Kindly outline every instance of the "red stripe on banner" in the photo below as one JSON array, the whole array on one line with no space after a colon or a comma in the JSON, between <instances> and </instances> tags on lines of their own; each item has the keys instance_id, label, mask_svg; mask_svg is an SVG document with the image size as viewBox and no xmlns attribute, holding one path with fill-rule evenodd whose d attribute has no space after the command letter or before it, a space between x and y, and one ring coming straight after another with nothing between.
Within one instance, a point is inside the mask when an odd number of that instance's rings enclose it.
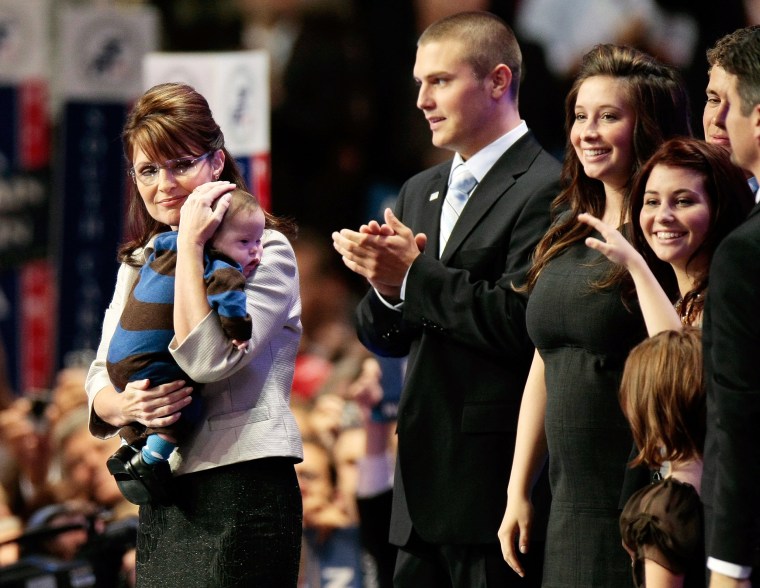
<instances>
[{"instance_id":1,"label":"red stripe on banner","mask_svg":"<svg viewBox=\"0 0 760 588\"><path fill-rule=\"evenodd\" d=\"M50 387L52 380L54 337L54 326L56 319L54 274L52 263L47 260L38 260L27 263L20 270L20 290L19 294L20 312L20 331L23 335L19 342L21 349L20 364L21 390L41 389Z\"/></svg>"},{"instance_id":2,"label":"red stripe on banner","mask_svg":"<svg viewBox=\"0 0 760 588\"><path fill-rule=\"evenodd\" d=\"M251 182L255 195L259 200L260 205L267 211L271 211L271 166L269 153L254 154L251 158L251 174L252 178Z\"/></svg>"},{"instance_id":3,"label":"red stripe on banner","mask_svg":"<svg viewBox=\"0 0 760 588\"><path fill-rule=\"evenodd\" d=\"M18 129L20 168L26 171L39 169L48 165L50 158L50 123L48 107L48 86L46 81L29 79L22 82L19 86L19 125Z\"/></svg>"}]
</instances>

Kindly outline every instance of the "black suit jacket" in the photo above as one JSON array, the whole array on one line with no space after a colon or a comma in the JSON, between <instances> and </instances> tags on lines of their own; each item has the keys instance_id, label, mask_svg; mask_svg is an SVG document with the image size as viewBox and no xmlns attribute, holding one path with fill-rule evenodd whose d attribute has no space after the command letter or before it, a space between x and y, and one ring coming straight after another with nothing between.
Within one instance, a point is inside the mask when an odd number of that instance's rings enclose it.
<instances>
[{"instance_id":1,"label":"black suit jacket","mask_svg":"<svg viewBox=\"0 0 760 588\"><path fill-rule=\"evenodd\" d=\"M757 574L760 512L760 318L760 205L756 205L744 223L722 241L714 255L710 270L710 287L707 295L703 326L704 360L707 385L707 439L705 445L702 498L706 508L707 554L722 560L746 566L754 565Z\"/></svg>"},{"instance_id":2,"label":"black suit jacket","mask_svg":"<svg viewBox=\"0 0 760 588\"><path fill-rule=\"evenodd\" d=\"M391 527L391 542L404 546L413 527L427 542L443 544L493 543L505 509L507 485L511 467L520 402L533 351L525 326L526 297L512 291L511 283L520 284L530 264L531 252L550 224L550 203L559 192L560 165L528 132L505 153L481 181L461 214L440 260L438 256L440 213L446 192L451 163L440 164L413 177L401 188L395 214L416 233L423 232L428 236L427 248L410 267L402 312L387 308L371 290L358 306L358 333L365 346L382 355L409 356L406 379L398 410L398 456ZM537 508L540 516L546 513L545 500Z\"/></svg>"}]
</instances>

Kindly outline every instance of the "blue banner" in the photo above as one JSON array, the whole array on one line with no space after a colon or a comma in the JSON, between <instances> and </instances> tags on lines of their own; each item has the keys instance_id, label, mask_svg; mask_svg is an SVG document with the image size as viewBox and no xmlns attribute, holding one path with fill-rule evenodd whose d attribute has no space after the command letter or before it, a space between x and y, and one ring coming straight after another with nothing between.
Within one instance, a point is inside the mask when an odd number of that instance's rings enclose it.
<instances>
[{"instance_id":1,"label":"blue banner","mask_svg":"<svg viewBox=\"0 0 760 588\"><path fill-rule=\"evenodd\" d=\"M120 136L127 112L127 106L119 103L72 102L65 104L63 115L62 164L63 176L58 218L60 222L59 261L60 289L58 343L59 365L68 352L96 348L99 341L104 312L112 297L118 266L116 259L117 248L122 241L126 175Z\"/></svg>"}]
</instances>

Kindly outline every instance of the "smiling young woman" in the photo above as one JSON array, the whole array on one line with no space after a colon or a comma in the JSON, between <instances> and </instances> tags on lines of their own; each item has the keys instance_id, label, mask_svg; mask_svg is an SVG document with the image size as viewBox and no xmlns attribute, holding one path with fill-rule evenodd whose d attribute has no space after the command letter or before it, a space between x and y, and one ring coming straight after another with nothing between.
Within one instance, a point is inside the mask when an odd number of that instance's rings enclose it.
<instances>
[{"instance_id":1,"label":"smiling young woman","mask_svg":"<svg viewBox=\"0 0 760 588\"><path fill-rule=\"evenodd\" d=\"M670 295L679 300L677 309L684 324L699 325L708 283L708 270L715 250L724 237L745 220L754 203L754 196L747 182L745 173L733 163L725 149L698 139L682 137L673 139L662 145L645 164L631 192L631 217L639 221L633 223L632 242L655 272Z\"/></svg>"}]
</instances>

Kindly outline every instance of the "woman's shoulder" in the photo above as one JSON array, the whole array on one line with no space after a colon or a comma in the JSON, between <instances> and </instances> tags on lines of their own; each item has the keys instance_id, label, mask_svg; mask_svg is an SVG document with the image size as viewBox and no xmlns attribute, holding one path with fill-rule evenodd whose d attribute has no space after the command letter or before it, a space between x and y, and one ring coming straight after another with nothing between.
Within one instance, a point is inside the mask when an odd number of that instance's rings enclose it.
<instances>
[{"instance_id":1,"label":"woman's shoulder","mask_svg":"<svg viewBox=\"0 0 760 588\"><path fill-rule=\"evenodd\" d=\"M262 239L265 252L272 253L291 259L295 260L295 253L291 241L286 235L275 229L269 228L264 231L263 239Z\"/></svg>"},{"instance_id":2,"label":"woman's shoulder","mask_svg":"<svg viewBox=\"0 0 760 588\"><path fill-rule=\"evenodd\" d=\"M123 258L121 264L123 266L130 266L138 269L145 264L149 256L154 252L156 245L156 240L161 237L164 233L159 233L154 235L143 245L135 247L129 254L128 258Z\"/></svg>"},{"instance_id":3,"label":"woman's shoulder","mask_svg":"<svg viewBox=\"0 0 760 588\"><path fill-rule=\"evenodd\" d=\"M295 252L290 241L286 235L274 229L266 229L262 239L263 250L261 256L261 262L248 279L248 283L267 283L271 282L280 284L280 287L287 289L291 288L291 282L298 280L298 270Z\"/></svg>"},{"instance_id":4,"label":"woman's shoulder","mask_svg":"<svg viewBox=\"0 0 760 588\"><path fill-rule=\"evenodd\" d=\"M286 235L276 229L272 228L266 228L263 235L263 239L265 243L286 243L290 246L290 241Z\"/></svg>"},{"instance_id":5,"label":"woman's shoulder","mask_svg":"<svg viewBox=\"0 0 760 588\"><path fill-rule=\"evenodd\" d=\"M554 225L558 225L569 222L573 214L572 210L568 205L564 205L552 211L553 220L552 223Z\"/></svg>"}]
</instances>

